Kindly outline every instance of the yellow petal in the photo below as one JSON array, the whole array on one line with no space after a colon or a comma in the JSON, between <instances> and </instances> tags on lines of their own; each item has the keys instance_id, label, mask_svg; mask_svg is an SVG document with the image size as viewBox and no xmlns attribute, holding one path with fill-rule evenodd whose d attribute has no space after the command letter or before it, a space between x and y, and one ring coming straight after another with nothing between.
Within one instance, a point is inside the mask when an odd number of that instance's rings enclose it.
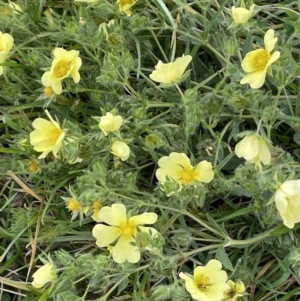
<instances>
[{"instance_id":1,"label":"yellow petal","mask_svg":"<svg viewBox=\"0 0 300 301\"><path fill-rule=\"evenodd\" d=\"M165 171L161 168L158 168L156 171L156 176L159 182L162 184L166 181L166 177L167 175Z\"/></svg>"},{"instance_id":2,"label":"yellow petal","mask_svg":"<svg viewBox=\"0 0 300 301\"><path fill-rule=\"evenodd\" d=\"M237 281L235 285L235 289L237 293L241 294L245 292L245 286L243 282L241 281Z\"/></svg>"},{"instance_id":3,"label":"yellow petal","mask_svg":"<svg viewBox=\"0 0 300 301\"><path fill-rule=\"evenodd\" d=\"M278 60L280 56L280 52L279 51L275 51L271 56L267 64L267 67L271 65L273 63Z\"/></svg>"},{"instance_id":4,"label":"yellow petal","mask_svg":"<svg viewBox=\"0 0 300 301\"><path fill-rule=\"evenodd\" d=\"M137 246L132 245L131 243L136 241L132 238L131 240L124 239L122 235L116 245L112 250L112 254L114 261L121 264L122 263L126 260L131 263L135 263L139 261L140 259L140 252Z\"/></svg>"},{"instance_id":5,"label":"yellow petal","mask_svg":"<svg viewBox=\"0 0 300 301\"><path fill-rule=\"evenodd\" d=\"M180 179L180 172L184 169L179 165L174 163L170 158L165 156L159 159L158 164L161 168L157 170L156 174L158 175L158 180L159 178L163 179L163 176L166 175L170 177L176 181Z\"/></svg>"},{"instance_id":6,"label":"yellow petal","mask_svg":"<svg viewBox=\"0 0 300 301\"><path fill-rule=\"evenodd\" d=\"M258 57L264 53L265 53L265 50L263 49L258 49L247 53L245 58L243 60L241 65L244 71L248 73L258 71L257 68L257 61L256 63L257 57Z\"/></svg>"},{"instance_id":7,"label":"yellow petal","mask_svg":"<svg viewBox=\"0 0 300 301\"><path fill-rule=\"evenodd\" d=\"M234 5L232 8L232 16L236 24L242 24L247 23L250 18L252 14L248 9L242 8L236 8Z\"/></svg>"},{"instance_id":8,"label":"yellow petal","mask_svg":"<svg viewBox=\"0 0 300 301\"><path fill-rule=\"evenodd\" d=\"M184 55L180 58L178 58L173 62L167 63L165 64L160 61L158 63L155 67L156 71L155 69L150 75L150 78L154 81L156 81L165 84L170 84L170 83L178 81L182 76L187 66L193 58L189 55Z\"/></svg>"},{"instance_id":9,"label":"yellow petal","mask_svg":"<svg viewBox=\"0 0 300 301\"><path fill-rule=\"evenodd\" d=\"M182 76L185 71L185 70L190 62L191 62L192 58L192 56L190 55L182 55L182 57L176 59L174 63L175 73L176 73L180 74L180 78Z\"/></svg>"},{"instance_id":10,"label":"yellow petal","mask_svg":"<svg viewBox=\"0 0 300 301\"><path fill-rule=\"evenodd\" d=\"M197 289L195 285L193 277L188 275L185 273L181 272L179 275L180 278L185 280L185 285L188 292L192 295L195 295L193 294L197 293Z\"/></svg>"},{"instance_id":11,"label":"yellow petal","mask_svg":"<svg viewBox=\"0 0 300 301\"><path fill-rule=\"evenodd\" d=\"M211 182L214 177L214 171L212 170L212 166L211 162L204 160L197 165L195 169L195 173L199 175L194 179L202 182L207 183Z\"/></svg>"},{"instance_id":12,"label":"yellow petal","mask_svg":"<svg viewBox=\"0 0 300 301\"><path fill-rule=\"evenodd\" d=\"M208 291L207 296L209 299L210 300L223 300L223 296L226 290L227 290L231 287L224 281L221 281L219 282L211 284ZM227 275L225 271L220 271L225 273L227 279ZM224 301L226 301L225 299Z\"/></svg>"},{"instance_id":13,"label":"yellow petal","mask_svg":"<svg viewBox=\"0 0 300 301\"><path fill-rule=\"evenodd\" d=\"M266 51L269 53L273 50L278 39L277 36L275 39L274 35L274 31L273 29L269 29L266 33L264 37L264 42Z\"/></svg>"},{"instance_id":14,"label":"yellow petal","mask_svg":"<svg viewBox=\"0 0 300 301\"><path fill-rule=\"evenodd\" d=\"M62 85L60 80L55 80L52 84L52 88L54 92L58 95L62 93Z\"/></svg>"},{"instance_id":15,"label":"yellow petal","mask_svg":"<svg viewBox=\"0 0 300 301\"><path fill-rule=\"evenodd\" d=\"M269 165L271 162L271 155L269 147L265 141L261 138L259 142L259 157L260 161L266 165Z\"/></svg>"},{"instance_id":16,"label":"yellow petal","mask_svg":"<svg viewBox=\"0 0 300 301\"><path fill-rule=\"evenodd\" d=\"M105 247L109 245L115 241L121 235L121 231L118 227L102 225L103 224L98 224L96 225L95 225L92 231L92 235L96 238L96 243L98 247Z\"/></svg>"},{"instance_id":17,"label":"yellow petal","mask_svg":"<svg viewBox=\"0 0 300 301\"><path fill-rule=\"evenodd\" d=\"M100 211L100 216L103 221L104 222L109 225L115 226L119 226L127 222L126 207L122 204L114 204L110 207L108 207L106 206L101 208Z\"/></svg>"},{"instance_id":18,"label":"yellow petal","mask_svg":"<svg viewBox=\"0 0 300 301\"><path fill-rule=\"evenodd\" d=\"M265 81L266 74L266 70L261 70L263 71L259 71L253 72L244 76L240 82L242 84L250 83L251 88L258 88L262 87Z\"/></svg>"},{"instance_id":19,"label":"yellow petal","mask_svg":"<svg viewBox=\"0 0 300 301\"><path fill-rule=\"evenodd\" d=\"M186 169L191 169L192 167L190 163L190 159L183 153L179 153L173 152L169 155L170 160L174 163L177 164Z\"/></svg>"},{"instance_id":20,"label":"yellow petal","mask_svg":"<svg viewBox=\"0 0 300 301\"><path fill-rule=\"evenodd\" d=\"M258 139L255 135L252 135L244 137L237 145L236 144L235 151L236 155L240 158L242 157L246 159L247 160L251 160L257 156L259 151L259 143Z\"/></svg>"},{"instance_id":21,"label":"yellow petal","mask_svg":"<svg viewBox=\"0 0 300 301\"><path fill-rule=\"evenodd\" d=\"M112 153L116 156L120 158L121 158L122 161L126 161L129 158L130 154L130 149L128 145L124 142L120 141L116 141L112 144L111 149L111 153Z\"/></svg>"},{"instance_id":22,"label":"yellow petal","mask_svg":"<svg viewBox=\"0 0 300 301\"><path fill-rule=\"evenodd\" d=\"M51 263L47 263L36 271L32 276L34 279L33 283L32 281L32 286L39 288L43 287L45 284L51 281L56 277L56 273L54 269L54 265Z\"/></svg>"},{"instance_id":23,"label":"yellow petal","mask_svg":"<svg viewBox=\"0 0 300 301\"><path fill-rule=\"evenodd\" d=\"M155 213L145 213L129 218L129 224L132 225L137 226L135 225L151 224L155 223L157 219L157 214Z\"/></svg>"},{"instance_id":24,"label":"yellow petal","mask_svg":"<svg viewBox=\"0 0 300 301\"><path fill-rule=\"evenodd\" d=\"M280 188L286 195L291 196L296 195L300 193L300 180L291 180L287 181L282 184L281 184Z\"/></svg>"}]
</instances>

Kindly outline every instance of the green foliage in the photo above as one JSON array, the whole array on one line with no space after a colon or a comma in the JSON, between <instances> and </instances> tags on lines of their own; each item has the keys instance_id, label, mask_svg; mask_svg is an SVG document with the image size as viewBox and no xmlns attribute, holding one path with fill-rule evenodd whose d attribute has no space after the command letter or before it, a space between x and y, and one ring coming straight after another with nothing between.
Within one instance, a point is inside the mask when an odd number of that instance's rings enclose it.
<instances>
[{"instance_id":1,"label":"green foliage","mask_svg":"<svg viewBox=\"0 0 300 301\"><path fill-rule=\"evenodd\" d=\"M231 6L250 8L250 1L184 1L138 0L132 8L132 17L120 12L117 1L102 0L96 3L76 2L72 0L16 0L24 12L18 13L0 0L0 25L2 33L9 33L15 40L7 58L0 63L4 70L0 78L0 153L0 280L3 285L1 300L47 300L51 301L166 300L193 300L179 276L181 271L192 275L195 267L207 264L210 259L219 259L230 280L242 280L247 290L239 300L298 300L300 289L295 276L300 276L299 223L292 229L285 227L274 202L274 195L284 181L299 179L300 170L299 15L299 3L292 1L255 5L255 15L245 24L234 24ZM114 204L125 204L129 216L155 211L159 219L152 225L159 233L137 231L134 244L142 251L139 263L116 264L109 248L97 246L93 235L95 202L110 207ZM239 83L246 73L240 65L248 52L264 47L264 33L273 28L278 39L275 48L281 55L268 71L263 88L255 89ZM186 154L194 168L204 160L211 163L214 171L214 179L208 183L197 181L185 186L168 175L162 184L155 175L161 158L173 152ZM62 81L62 94L49 96L45 92L41 76L52 67L54 48L78 51L83 65L79 68L80 80L77 84L70 76ZM36 118L49 119L45 112L46 108L65 133L61 149L55 157L52 152L40 160L41 151L34 150L31 136ZM249 133L257 133L266 139L271 150L272 162L261 167L236 156L234 150L238 142ZM158 84L148 77L160 60L164 63L172 62L184 54L193 56L185 73L176 83ZM41 289L31 286L32 276L41 263L52 260L58 277ZM122 127L105 135L98 125L106 111L123 117ZM126 161L113 154L111 147L115 141L122 141L130 147L130 156ZM76 199L80 206L79 211L73 210L65 200Z\"/></svg>"}]
</instances>

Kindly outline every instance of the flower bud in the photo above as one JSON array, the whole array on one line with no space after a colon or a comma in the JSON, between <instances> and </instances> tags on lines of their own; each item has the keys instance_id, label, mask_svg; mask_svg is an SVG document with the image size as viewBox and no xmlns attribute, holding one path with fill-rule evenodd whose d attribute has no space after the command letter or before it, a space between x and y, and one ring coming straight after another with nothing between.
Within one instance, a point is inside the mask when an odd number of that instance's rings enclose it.
<instances>
[{"instance_id":1,"label":"flower bud","mask_svg":"<svg viewBox=\"0 0 300 301\"><path fill-rule=\"evenodd\" d=\"M123 120L124 119L120 116L119 115L115 116L112 114L108 112L107 114L106 112L106 116L102 116L100 119L99 128L102 130L105 135L106 136L107 136L109 132L113 132L118 131L122 124Z\"/></svg>"},{"instance_id":2,"label":"flower bud","mask_svg":"<svg viewBox=\"0 0 300 301\"><path fill-rule=\"evenodd\" d=\"M33 279L32 286L36 288L41 288L47 283L53 280L56 276L55 268L53 264L49 262L48 263L44 265L40 268L32 275Z\"/></svg>"}]
</instances>

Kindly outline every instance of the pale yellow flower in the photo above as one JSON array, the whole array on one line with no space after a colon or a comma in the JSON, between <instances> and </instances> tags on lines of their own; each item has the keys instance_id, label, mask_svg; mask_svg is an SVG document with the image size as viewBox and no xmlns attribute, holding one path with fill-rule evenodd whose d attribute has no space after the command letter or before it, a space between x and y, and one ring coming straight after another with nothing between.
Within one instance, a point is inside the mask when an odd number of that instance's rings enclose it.
<instances>
[{"instance_id":1,"label":"pale yellow flower","mask_svg":"<svg viewBox=\"0 0 300 301\"><path fill-rule=\"evenodd\" d=\"M137 263L140 259L140 249L135 245L137 232L139 231L150 233L156 232L156 230L150 227L143 227L142 224L152 224L156 222L157 218L157 214L153 213L145 213L131 217L127 217L125 205L119 204L115 204L110 207L102 207L100 211L100 219L108 225L99 224L94 227L92 233L96 240L97 247L107 247L116 242L111 251L114 262L121 263L127 261L131 263Z\"/></svg>"},{"instance_id":2,"label":"pale yellow flower","mask_svg":"<svg viewBox=\"0 0 300 301\"><path fill-rule=\"evenodd\" d=\"M83 208L83 212L88 216L89 216L92 209L93 213L91 216L92 219L97 222L102 222L102 220L100 216L100 210L102 207L102 201L100 200L94 202L93 206L86 206Z\"/></svg>"},{"instance_id":3,"label":"pale yellow flower","mask_svg":"<svg viewBox=\"0 0 300 301\"><path fill-rule=\"evenodd\" d=\"M130 149L128 145L124 142L120 141L116 141L112 144L111 149L111 153L120 158L121 158L122 161L126 161L129 158L130 154Z\"/></svg>"},{"instance_id":4,"label":"pale yellow flower","mask_svg":"<svg viewBox=\"0 0 300 301\"><path fill-rule=\"evenodd\" d=\"M13 45L14 39L13 41L13 37L9 34L8 33L4 33L4 35L0 30L0 64L4 62L6 59ZM3 68L4 67L0 66L0 75L4 74L3 73Z\"/></svg>"},{"instance_id":5,"label":"pale yellow flower","mask_svg":"<svg viewBox=\"0 0 300 301\"><path fill-rule=\"evenodd\" d=\"M180 185L186 185L191 184L198 181L199 182L209 183L214 177L214 172L212 169L212 164L205 160L199 163L194 167L190 164L190 160L184 153L180 153L172 152L168 157L166 156L159 159L158 163L159 167L156 171L156 177L162 185L166 180L167 176L171 178L176 181Z\"/></svg>"},{"instance_id":6,"label":"pale yellow flower","mask_svg":"<svg viewBox=\"0 0 300 301\"><path fill-rule=\"evenodd\" d=\"M261 169L261 162L266 165L269 165L271 162L271 155L269 147L267 143L264 139L264 138L258 135L253 133L246 136L235 146L235 151L236 155L240 158L242 157L249 162L255 164L257 168Z\"/></svg>"},{"instance_id":7,"label":"pale yellow flower","mask_svg":"<svg viewBox=\"0 0 300 301\"><path fill-rule=\"evenodd\" d=\"M44 88L44 94L51 99L52 98L56 95L55 94L51 86L48 86Z\"/></svg>"},{"instance_id":8,"label":"pale yellow flower","mask_svg":"<svg viewBox=\"0 0 300 301\"><path fill-rule=\"evenodd\" d=\"M71 198L67 201L67 205L68 211L69 209L72 213L76 212L79 212L81 208L80 204L76 198Z\"/></svg>"},{"instance_id":9,"label":"pale yellow flower","mask_svg":"<svg viewBox=\"0 0 300 301\"><path fill-rule=\"evenodd\" d=\"M32 126L36 129L30 133L30 143L34 146L34 150L38 152L43 152L39 157L39 159L44 158L52 151L52 152L55 157L62 146L63 140L65 136L65 132L61 129L59 123L53 120L53 119L47 110L45 110L46 113L50 120L50 121L42 118L38 118L33 121Z\"/></svg>"},{"instance_id":10,"label":"pale yellow flower","mask_svg":"<svg viewBox=\"0 0 300 301\"><path fill-rule=\"evenodd\" d=\"M62 90L62 85L61 83L64 78L71 76L76 84L80 79L80 75L78 71L81 66L82 62L79 56L79 51L72 50L68 51L62 48L55 48L54 53L54 59L52 63L50 71L44 73L41 80L44 86L51 86L55 94L61 94Z\"/></svg>"},{"instance_id":11,"label":"pale yellow flower","mask_svg":"<svg viewBox=\"0 0 300 301\"><path fill-rule=\"evenodd\" d=\"M13 10L15 14L19 14L23 12L22 8L18 4L13 2L9 2L8 6L13 9Z\"/></svg>"},{"instance_id":12,"label":"pale yellow flower","mask_svg":"<svg viewBox=\"0 0 300 301\"><path fill-rule=\"evenodd\" d=\"M135 5L136 1L132 0L118 0L119 6L119 11L126 14L127 16L131 16L132 12L131 11L131 7Z\"/></svg>"},{"instance_id":13,"label":"pale yellow flower","mask_svg":"<svg viewBox=\"0 0 300 301\"><path fill-rule=\"evenodd\" d=\"M100 216L100 209L102 208L102 204L101 200L97 200L99 201L95 201L93 205L93 214L91 216L92 219L97 222L101 222L102 220Z\"/></svg>"},{"instance_id":14,"label":"pale yellow flower","mask_svg":"<svg viewBox=\"0 0 300 301\"><path fill-rule=\"evenodd\" d=\"M240 83L243 84L249 83L252 88L260 88L264 84L266 75L267 72L271 74L271 66L280 56L280 51L275 51L272 55L271 52L274 48L277 41L277 37L274 37L274 30L270 29L265 33L264 39L265 49L259 49L249 52L243 60L241 65L244 71L250 73L243 77Z\"/></svg>"},{"instance_id":15,"label":"pale yellow flower","mask_svg":"<svg viewBox=\"0 0 300 301\"><path fill-rule=\"evenodd\" d=\"M169 84L179 82L182 77L184 73L186 68L191 61L192 60L192 56L188 55L183 55L182 57L178 58L173 62L167 63L166 64L161 62L160 60L156 66L155 65L155 70L150 74L150 78L154 81L159 82L163 84Z\"/></svg>"},{"instance_id":16,"label":"pale yellow flower","mask_svg":"<svg viewBox=\"0 0 300 301\"><path fill-rule=\"evenodd\" d=\"M38 173L36 172L40 171L40 166L38 161L33 159L31 160L30 160L28 165L29 165L28 167L29 171L33 173Z\"/></svg>"},{"instance_id":17,"label":"pale yellow flower","mask_svg":"<svg viewBox=\"0 0 300 301\"><path fill-rule=\"evenodd\" d=\"M61 197L66 201L66 205L67 209L71 212L71 220L74 220L78 215L84 208L82 208L79 202L76 197L72 196L72 198Z\"/></svg>"},{"instance_id":18,"label":"pale yellow flower","mask_svg":"<svg viewBox=\"0 0 300 301\"><path fill-rule=\"evenodd\" d=\"M232 280L228 280L227 283L230 287L229 289L225 291L224 296L224 301L235 301L240 297L242 297L244 292L245 292L245 287L243 282L241 281L237 281L235 284Z\"/></svg>"},{"instance_id":19,"label":"pale yellow flower","mask_svg":"<svg viewBox=\"0 0 300 301\"><path fill-rule=\"evenodd\" d=\"M32 286L36 288L41 288L47 283L52 281L56 276L55 268L53 264L49 262L50 263L48 263L44 265L40 268L32 275L33 279Z\"/></svg>"},{"instance_id":20,"label":"pale yellow flower","mask_svg":"<svg viewBox=\"0 0 300 301\"><path fill-rule=\"evenodd\" d=\"M300 222L300 180L290 180L281 184L279 189L275 192L275 203L278 211L280 215L283 220L284 225L289 228L292 229L296 223Z\"/></svg>"},{"instance_id":21,"label":"pale yellow flower","mask_svg":"<svg viewBox=\"0 0 300 301\"><path fill-rule=\"evenodd\" d=\"M179 275L179 277L185 280L186 289L191 295L195 299L201 301L219 301L223 300L223 296L225 291L230 287L226 282L227 280L227 276L226 272L221 270L222 266L221 262L213 259L208 262L206 266L199 266L195 268L193 276L182 272Z\"/></svg>"},{"instance_id":22,"label":"pale yellow flower","mask_svg":"<svg viewBox=\"0 0 300 301\"><path fill-rule=\"evenodd\" d=\"M234 6L232 6L232 16L234 20L234 22L238 24L242 24L247 23L249 19L253 16L253 12L254 10L255 4L253 4L250 6L250 10L246 9L241 7L237 8Z\"/></svg>"},{"instance_id":23,"label":"pale yellow flower","mask_svg":"<svg viewBox=\"0 0 300 301\"><path fill-rule=\"evenodd\" d=\"M99 127L103 132L105 135L106 136L107 136L109 132L113 132L118 131L122 124L123 120L123 118L119 115L115 116L112 114L108 112L107 111L106 116L104 116L100 117L100 120Z\"/></svg>"}]
</instances>

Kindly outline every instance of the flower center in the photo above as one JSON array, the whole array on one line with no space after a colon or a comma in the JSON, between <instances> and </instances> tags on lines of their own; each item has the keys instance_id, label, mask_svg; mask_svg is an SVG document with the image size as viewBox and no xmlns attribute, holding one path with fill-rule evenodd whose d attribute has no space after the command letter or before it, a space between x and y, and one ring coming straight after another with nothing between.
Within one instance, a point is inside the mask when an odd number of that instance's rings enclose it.
<instances>
[{"instance_id":1,"label":"flower center","mask_svg":"<svg viewBox=\"0 0 300 301\"><path fill-rule=\"evenodd\" d=\"M195 277L195 286L202 292L206 292L208 290L209 282L209 278L202 275Z\"/></svg>"},{"instance_id":2,"label":"flower center","mask_svg":"<svg viewBox=\"0 0 300 301\"><path fill-rule=\"evenodd\" d=\"M135 237L136 231L137 233L136 226L133 226L127 223L122 227L121 226L122 234L121 234L126 240L130 240L134 235Z\"/></svg>"},{"instance_id":3,"label":"flower center","mask_svg":"<svg viewBox=\"0 0 300 301\"><path fill-rule=\"evenodd\" d=\"M61 78L67 76L68 71L70 70L70 66L67 62L61 61L57 63L54 69L54 72L58 78Z\"/></svg>"},{"instance_id":4,"label":"flower center","mask_svg":"<svg viewBox=\"0 0 300 301\"><path fill-rule=\"evenodd\" d=\"M187 184L194 181L196 175L194 170L193 169L187 170L188 169L183 169L180 173L180 177L179 181L183 183Z\"/></svg>"},{"instance_id":5,"label":"flower center","mask_svg":"<svg viewBox=\"0 0 300 301\"><path fill-rule=\"evenodd\" d=\"M47 86L46 88L45 86L44 93L49 97L50 97L54 95L54 94L53 90L51 86Z\"/></svg>"},{"instance_id":6,"label":"flower center","mask_svg":"<svg viewBox=\"0 0 300 301\"><path fill-rule=\"evenodd\" d=\"M35 161L31 161L29 165L29 170L32 172L37 172L39 170L39 166L37 162Z\"/></svg>"},{"instance_id":7,"label":"flower center","mask_svg":"<svg viewBox=\"0 0 300 301\"><path fill-rule=\"evenodd\" d=\"M100 210L102 206L102 204L101 200L97 200L99 201L95 201L93 205L93 209L96 210Z\"/></svg>"},{"instance_id":8,"label":"flower center","mask_svg":"<svg viewBox=\"0 0 300 301\"><path fill-rule=\"evenodd\" d=\"M134 0L121 0L120 2L121 6L129 5L133 6L131 5L134 5Z\"/></svg>"},{"instance_id":9,"label":"flower center","mask_svg":"<svg viewBox=\"0 0 300 301\"><path fill-rule=\"evenodd\" d=\"M265 50L263 49L259 49L261 50L258 50L255 58L254 61L255 66L258 71L264 70L265 69L268 62L270 58L270 57L269 53Z\"/></svg>"},{"instance_id":10,"label":"flower center","mask_svg":"<svg viewBox=\"0 0 300 301\"><path fill-rule=\"evenodd\" d=\"M79 211L80 209L80 205L78 201L74 198L72 199L68 202L67 207L70 211L74 212L75 211Z\"/></svg>"},{"instance_id":11,"label":"flower center","mask_svg":"<svg viewBox=\"0 0 300 301\"><path fill-rule=\"evenodd\" d=\"M49 136L49 140L52 145L55 145L62 132L63 131L58 128L54 126L53 125L53 129L50 131Z\"/></svg>"}]
</instances>

